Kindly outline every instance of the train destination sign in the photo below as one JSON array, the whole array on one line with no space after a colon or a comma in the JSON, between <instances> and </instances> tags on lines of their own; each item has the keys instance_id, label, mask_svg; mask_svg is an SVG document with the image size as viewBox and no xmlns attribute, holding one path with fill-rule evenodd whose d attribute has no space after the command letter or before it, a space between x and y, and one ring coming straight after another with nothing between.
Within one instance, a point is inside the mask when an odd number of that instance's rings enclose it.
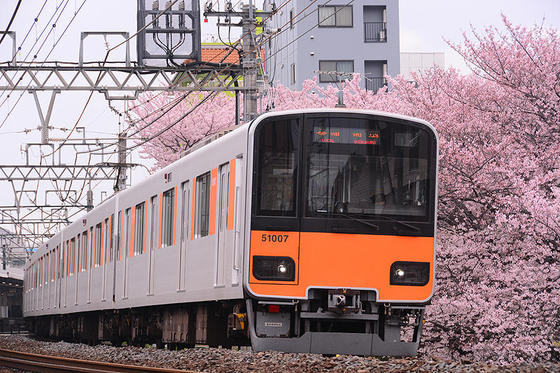
<instances>
[{"instance_id":1,"label":"train destination sign","mask_svg":"<svg viewBox=\"0 0 560 373\"><path fill-rule=\"evenodd\" d=\"M318 143L352 144L367 145L378 145L380 142L380 135L379 131L362 128L327 127L318 127L314 127L313 142Z\"/></svg>"}]
</instances>

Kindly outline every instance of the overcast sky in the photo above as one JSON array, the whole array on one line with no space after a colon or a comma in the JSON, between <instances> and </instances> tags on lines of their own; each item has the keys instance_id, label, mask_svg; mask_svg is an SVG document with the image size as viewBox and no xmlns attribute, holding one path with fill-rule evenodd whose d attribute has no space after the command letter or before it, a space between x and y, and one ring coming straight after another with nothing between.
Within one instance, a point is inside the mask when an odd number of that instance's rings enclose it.
<instances>
[{"instance_id":1,"label":"overcast sky","mask_svg":"<svg viewBox=\"0 0 560 373\"><path fill-rule=\"evenodd\" d=\"M439 0L400 0L400 43L402 52L445 52L446 66L454 66L466 71L461 59L444 43L444 38L454 42L461 41L463 31L469 31L471 25L480 30L489 25L502 25L501 14L506 15L513 23L528 26L539 24L560 28L560 0L479 0L461 1ZM136 29L136 0L88 0L49 59L54 60L78 61L79 37L81 31L127 31L133 34ZM6 122L0 129L1 164L24 162L19 149L24 143L40 141L40 132L36 130L28 134L17 133L25 129L37 128L39 121L32 95L26 93ZM118 131L118 119L108 108L107 104L101 95L96 93L80 124L86 126L89 135L98 137L109 136ZM86 93L63 92L57 98L51 124L57 127L73 127L87 97ZM16 31L18 46L30 28L44 0L24 0L10 30ZM65 12L37 58L41 61L84 0L69 0ZM31 31L19 57L23 58L39 34L56 7L65 4L65 0L49 0L41 16ZM85 60L102 60L105 52L104 39L87 39L85 51ZM5 29L18 0L0 0L0 29ZM0 124L19 97L18 93L12 95L9 101L0 108ZM6 38L0 47L0 61L8 60L11 45ZM203 24L203 40L213 33L212 21ZM111 184L96 190L96 201L101 190L111 191ZM40 96L45 106L48 101L48 93ZM122 59L124 51L111 56L115 59ZM54 131L51 136L62 137L66 133ZM109 38L109 44L115 45L117 38ZM133 42L132 56L136 56Z\"/></svg>"}]
</instances>

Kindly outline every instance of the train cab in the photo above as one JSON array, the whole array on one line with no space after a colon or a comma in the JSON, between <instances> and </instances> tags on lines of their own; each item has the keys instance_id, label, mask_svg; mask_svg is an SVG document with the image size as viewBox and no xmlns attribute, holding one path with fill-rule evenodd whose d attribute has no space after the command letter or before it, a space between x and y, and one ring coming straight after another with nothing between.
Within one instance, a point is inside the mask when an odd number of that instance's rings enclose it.
<instances>
[{"instance_id":1,"label":"train cab","mask_svg":"<svg viewBox=\"0 0 560 373\"><path fill-rule=\"evenodd\" d=\"M248 228L245 289L248 296L247 307L252 345L257 350L275 349L294 352L347 353L363 355L412 355L416 353L421 332L424 309L434 290L434 270L438 147L436 131L427 122L402 116L346 110L307 110L264 115L250 125L248 142L248 203L246 216L250 217Z\"/></svg>"}]
</instances>

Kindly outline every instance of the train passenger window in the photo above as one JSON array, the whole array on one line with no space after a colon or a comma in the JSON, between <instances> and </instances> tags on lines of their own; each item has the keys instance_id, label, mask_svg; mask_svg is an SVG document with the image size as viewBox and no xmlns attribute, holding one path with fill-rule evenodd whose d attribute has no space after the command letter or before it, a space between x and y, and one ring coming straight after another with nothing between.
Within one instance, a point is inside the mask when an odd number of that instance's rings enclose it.
<instances>
[{"instance_id":1,"label":"train passenger window","mask_svg":"<svg viewBox=\"0 0 560 373\"><path fill-rule=\"evenodd\" d=\"M120 210L118 214L117 227L117 233L116 252L116 256L115 260L120 260L121 256L121 252L122 244L121 240L122 222L122 213Z\"/></svg>"},{"instance_id":2,"label":"train passenger window","mask_svg":"<svg viewBox=\"0 0 560 373\"><path fill-rule=\"evenodd\" d=\"M125 224L124 235L125 242L124 247L125 249L123 253L124 255L128 255L129 253L131 242L131 212L131 208L129 208L125 210Z\"/></svg>"},{"instance_id":3,"label":"train passenger window","mask_svg":"<svg viewBox=\"0 0 560 373\"><path fill-rule=\"evenodd\" d=\"M109 218L106 218L104 222L104 250L102 261L102 263L107 263L109 258L111 237L110 232Z\"/></svg>"},{"instance_id":4,"label":"train passenger window","mask_svg":"<svg viewBox=\"0 0 560 373\"><path fill-rule=\"evenodd\" d=\"M56 262L56 269L55 267L56 273L56 279L59 279L60 277L60 253L59 246L56 246L55 250Z\"/></svg>"},{"instance_id":5,"label":"train passenger window","mask_svg":"<svg viewBox=\"0 0 560 373\"><path fill-rule=\"evenodd\" d=\"M145 216L145 203L143 202L135 206L135 226L134 233L135 231L134 244L134 255L138 255L143 253L144 249L144 238Z\"/></svg>"},{"instance_id":6,"label":"train passenger window","mask_svg":"<svg viewBox=\"0 0 560 373\"><path fill-rule=\"evenodd\" d=\"M76 264L75 268L76 268L75 272L78 273L81 271L81 259L82 255L81 244L82 243L80 234L78 234L76 238Z\"/></svg>"},{"instance_id":7,"label":"train passenger window","mask_svg":"<svg viewBox=\"0 0 560 373\"><path fill-rule=\"evenodd\" d=\"M114 242L113 238L114 230L114 214L112 214L110 218L110 228L109 243L110 241L109 248L110 246L109 255L109 261L110 263L113 259L114 253Z\"/></svg>"},{"instance_id":8,"label":"train passenger window","mask_svg":"<svg viewBox=\"0 0 560 373\"><path fill-rule=\"evenodd\" d=\"M256 207L256 214L262 216L296 216L296 208L297 165L299 122L295 120L280 120L273 122L265 123L258 127L255 135L256 151L257 156L255 166L257 174L255 182L257 190Z\"/></svg>"},{"instance_id":9,"label":"train passenger window","mask_svg":"<svg viewBox=\"0 0 560 373\"><path fill-rule=\"evenodd\" d=\"M75 272L75 260L76 254L75 256L76 246L76 239L74 238L73 237L70 241L70 274L74 274Z\"/></svg>"},{"instance_id":10,"label":"train passenger window","mask_svg":"<svg viewBox=\"0 0 560 373\"><path fill-rule=\"evenodd\" d=\"M81 271L83 271L87 270L87 263L88 243L88 233L89 232L85 231L82 234L82 239L81 252L82 250L81 259Z\"/></svg>"},{"instance_id":11,"label":"train passenger window","mask_svg":"<svg viewBox=\"0 0 560 373\"><path fill-rule=\"evenodd\" d=\"M150 250L152 250L156 247L157 233L157 227L156 225L158 220L157 218L157 214L158 210L156 206L157 206L157 195L151 197L150 202L150 210L151 208L150 215Z\"/></svg>"},{"instance_id":12,"label":"train passenger window","mask_svg":"<svg viewBox=\"0 0 560 373\"><path fill-rule=\"evenodd\" d=\"M102 236L102 224L100 223L96 225L95 230L95 244L94 265L96 266L100 266L101 262L101 258Z\"/></svg>"},{"instance_id":13,"label":"train passenger window","mask_svg":"<svg viewBox=\"0 0 560 373\"><path fill-rule=\"evenodd\" d=\"M94 233L94 229L92 226L89 230L89 239L90 239L88 256L89 258L88 264L89 264L91 268L94 266L94 257L95 243L94 238L95 240Z\"/></svg>"},{"instance_id":14,"label":"train passenger window","mask_svg":"<svg viewBox=\"0 0 560 373\"><path fill-rule=\"evenodd\" d=\"M195 238L207 236L209 231L209 216L210 194L210 188L211 176L210 172L208 172L196 178L196 197L195 220Z\"/></svg>"},{"instance_id":15,"label":"train passenger window","mask_svg":"<svg viewBox=\"0 0 560 373\"><path fill-rule=\"evenodd\" d=\"M174 213L174 207L175 195L174 188L173 188L163 193L162 208L162 218L161 243L161 247L170 246L173 244Z\"/></svg>"}]
</instances>

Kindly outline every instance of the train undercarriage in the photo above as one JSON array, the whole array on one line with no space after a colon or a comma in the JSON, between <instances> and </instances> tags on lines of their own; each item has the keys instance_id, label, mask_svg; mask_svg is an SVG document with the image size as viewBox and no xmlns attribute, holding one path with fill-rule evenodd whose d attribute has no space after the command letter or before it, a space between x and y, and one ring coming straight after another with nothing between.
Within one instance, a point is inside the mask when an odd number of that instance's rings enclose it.
<instances>
[{"instance_id":1,"label":"train undercarriage","mask_svg":"<svg viewBox=\"0 0 560 373\"><path fill-rule=\"evenodd\" d=\"M310 291L308 300L280 300L253 299L169 305L28 318L29 330L41 337L93 344L110 341L113 345L154 345L171 349L206 345L214 347L252 346L255 351L276 350L287 352L306 352L328 354L380 355L391 356L410 356L416 353L422 329L424 305L404 304L383 304L375 301L375 293L371 291L343 289L319 289Z\"/></svg>"}]
</instances>

